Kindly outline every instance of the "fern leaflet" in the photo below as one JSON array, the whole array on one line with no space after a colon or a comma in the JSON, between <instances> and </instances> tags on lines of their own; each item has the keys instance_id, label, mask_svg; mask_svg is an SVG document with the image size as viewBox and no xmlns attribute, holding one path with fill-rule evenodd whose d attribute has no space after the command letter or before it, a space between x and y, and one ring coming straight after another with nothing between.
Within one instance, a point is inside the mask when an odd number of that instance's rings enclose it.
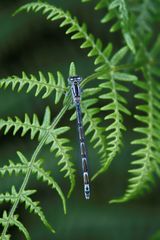
<instances>
[{"instance_id":1,"label":"fern leaflet","mask_svg":"<svg viewBox=\"0 0 160 240\"><path fill-rule=\"evenodd\" d=\"M135 97L145 102L144 105L137 106L137 109L143 112L146 115L136 115L135 118L146 126L133 129L137 132L144 135L144 137L133 141L132 144L139 146L139 149L134 152L133 155L139 158L131 163L136 166L137 164L138 168L129 170L134 176L129 179L129 185L124 196L122 198L113 200L110 202L124 202L136 197L137 196L142 194L145 190L149 190L150 188L149 186L154 183L154 172L158 169L160 153L159 155L159 145L158 147L159 136L158 132L160 131L159 122L159 108L160 110L159 103L159 87L150 74L149 69L145 68L144 70L144 74L146 82L137 81L136 84L141 90L145 91L145 93L138 93ZM157 161L158 158L158 163ZM158 170L157 173L158 175Z\"/></svg>"},{"instance_id":2,"label":"fern leaflet","mask_svg":"<svg viewBox=\"0 0 160 240\"><path fill-rule=\"evenodd\" d=\"M118 19L115 24L111 27L110 32L114 32L120 29L121 29L126 43L127 45L134 54L135 52L135 46L131 31L130 27L131 23L129 16L129 14L125 0L98 0L96 5L95 8L97 10L105 8L106 9L107 7L108 11L103 18L102 17L101 23L107 23L113 19L116 18ZM82 0L82 2L88 2L92 0L90 0Z\"/></svg>"},{"instance_id":3,"label":"fern leaflet","mask_svg":"<svg viewBox=\"0 0 160 240\"><path fill-rule=\"evenodd\" d=\"M105 74L100 77L100 79L109 80L99 85L99 87L105 91L105 93L107 89L108 93L100 94L99 98L109 102L102 107L101 110L107 112L105 119L108 123L108 120L113 122L104 130L106 131L107 147L106 152L107 150L107 155L108 155L106 160L102 160L102 166L98 172L93 176L93 179L99 175L107 170L111 163L114 158L119 151L120 147L122 143L122 131L126 129L123 123L123 118L122 114L131 114L128 110L125 105L126 104L126 100L124 98L119 92L128 92L127 88L118 82L131 82L137 80L136 76L124 73L118 72L117 72L113 70L109 74ZM122 59L125 55L127 51L127 50L126 46L113 55L110 61L113 66L116 66Z\"/></svg>"},{"instance_id":4,"label":"fern leaflet","mask_svg":"<svg viewBox=\"0 0 160 240\"><path fill-rule=\"evenodd\" d=\"M35 76L31 74L29 78L26 74L26 73L22 72L22 77L14 76L5 78L1 80L0 81L0 88L5 88L11 87L13 92L15 89L19 92L26 86L25 92L28 93L33 89L35 88L35 96L39 96L41 94L43 99L49 97L55 90L55 104L57 104L60 100L63 95L67 90L65 84L65 82L63 76L60 72L57 72L57 84L54 77L52 73L48 73L48 81L42 72L39 72L39 79Z\"/></svg>"},{"instance_id":5,"label":"fern leaflet","mask_svg":"<svg viewBox=\"0 0 160 240\"><path fill-rule=\"evenodd\" d=\"M64 27L69 25L68 29L66 30L66 34L72 34L71 38L72 40L77 39L84 39L84 41L81 45L81 48L91 48L91 49L88 54L89 57L95 57L95 64L98 64L102 62L109 65L109 61L108 63L107 58L109 48L111 48L111 44L107 46L104 50L102 50L103 46L102 41L99 39L95 39L95 37L91 34L87 33L87 27L85 23L84 22L81 26L79 23L77 18L71 16L70 12L65 12L62 10L54 6L47 3L39 2L31 2L19 8L15 13L16 14L23 11L27 11L27 12L31 11L35 12L42 11L42 15L47 15L47 20L56 21L56 20L60 20L62 21L60 25L60 27Z\"/></svg>"},{"instance_id":6,"label":"fern leaflet","mask_svg":"<svg viewBox=\"0 0 160 240\"><path fill-rule=\"evenodd\" d=\"M25 203L25 206L27 210L28 208L30 212L34 212L35 214L39 216L39 217L43 223L51 232L55 233L54 229L51 226L46 219L41 207L39 206L39 202L33 202L31 198L30 199L30 195L34 194L37 191L33 190L24 190L20 197L21 197L20 202ZM11 202L13 204L18 197L18 193L17 193L15 188L13 185L11 192L12 193L7 192L4 194L0 194L0 203L7 202Z\"/></svg>"},{"instance_id":7,"label":"fern leaflet","mask_svg":"<svg viewBox=\"0 0 160 240\"><path fill-rule=\"evenodd\" d=\"M49 107L47 107L45 113L44 118L42 124L40 124L38 118L36 114L33 115L33 119L32 122L27 114L25 114L25 118L23 122L17 117L16 116L14 121L12 118L9 117L7 120L0 119L0 129L5 129L4 134L8 133L10 129L13 129L13 135L14 135L20 130L22 130L21 136L25 136L30 130L30 136L32 140L37 136L39 141L42 139L46 131L50 128L51 124L51 113ZM69 177L71 184L71 189L73 190L75 183L75 177L74 173L75 171L73 167L73 163L70 162L70 157L69 152L72 148L64 145L69 142L69 140L65 138L61 138L59 137L60 135L65 133L66 132L71 128L67 127L60 127L60 128L49 130L49 134L47 140L46 139L46 144L51 144L50 148L51 152L56 151L57 151L55 156L60 158L59 165L63 165L63 168L60 170L66 172L65 177Z\"/></svg>"},{"instance_id":8,"label":"fern leaflet","mask_svg":"<svg viewBox=\"0 0 160 240\"><path fill-rule=\"evenodd\" d=\"M0 223L5 227L8 223L8 221L10 225L13 226L15 225L24 235L27 240L31 240L30 236L27 230L24 226L18 219L18 215L15 215L9 218L6 211L3 212L3 216L4 217L0 218ZM10 239L10 235L5 235L7 234L3 235L3 237L0 237L1 240L6 240Z\"/></svg>"},{"instance_id":9,"label":"fern leaflet","mask_svg":"<svg viewBox=\"0 0 160 240\"><path fill-rule=\"evenodd\" d=\"M158 15L158 11L159 7L158 2L154 1L145 0L141 3L138 3L136 7L135 5L132 9L131 7L132 14L133 12L135 16L135 21L136 29L139 35L143 37L144 36L147 34L153 32L152 25L154 21L155 16Z\"/></svg>"}]
</instances>

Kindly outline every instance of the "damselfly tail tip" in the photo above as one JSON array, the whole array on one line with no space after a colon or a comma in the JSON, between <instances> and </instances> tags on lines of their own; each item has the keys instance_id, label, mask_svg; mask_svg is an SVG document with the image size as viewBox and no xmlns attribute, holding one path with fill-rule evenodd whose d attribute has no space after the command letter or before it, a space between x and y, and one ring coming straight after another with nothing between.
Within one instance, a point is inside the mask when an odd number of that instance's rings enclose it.
<instances>
[{"instance_id":1,"label":"damselfly tail tip","mask_svg":"<svg viewBox=\"0 0 160 240\"><path fill-rule=\"evenodd\" d=\"M90 193L88 194L89 193L85 193L85 199L88 200L90 199Z\"/></svg>"},{"instance_id":2,"label":"damselfly tail tip","mask_svg":"<svg viewBox=\"0 0 160 240\"><path fill-rule=\"evenodd\" d=\"M84 191L85 195L85 199L88 200L90 199L90 188L88 184L86 184L85 187Z\"/></svg>"}]
</instances>

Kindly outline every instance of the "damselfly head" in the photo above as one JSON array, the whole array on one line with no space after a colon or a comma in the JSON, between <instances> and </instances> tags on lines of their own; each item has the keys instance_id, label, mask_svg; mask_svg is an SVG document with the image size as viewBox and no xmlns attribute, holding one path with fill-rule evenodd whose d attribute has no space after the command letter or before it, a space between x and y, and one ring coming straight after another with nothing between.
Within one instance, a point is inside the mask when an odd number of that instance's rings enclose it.
<instances>
[{"instance_id":1,"label":"damselfly head","mask_svg":"<svg viewBox=\"0 0 160 240\"><path fill-rule=\"evenodd\" d=\"M82 81L82 77L78 76L72 76L68 78L69 83L74 83L78 82L78 83Z\"/></svg>"}]
</instances>

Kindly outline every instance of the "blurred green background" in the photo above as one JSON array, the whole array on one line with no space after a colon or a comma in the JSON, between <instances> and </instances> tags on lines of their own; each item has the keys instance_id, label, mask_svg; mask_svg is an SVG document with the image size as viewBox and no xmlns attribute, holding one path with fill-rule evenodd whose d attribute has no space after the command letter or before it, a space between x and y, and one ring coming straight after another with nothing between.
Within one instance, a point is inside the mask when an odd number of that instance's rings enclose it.
<instances>
[{"instance_id":1,"label":"blurred green background","mask_svg":"<svg viewBox=\"0 0 160 240\"><path fill-rule=\"evenodd\" d=\"M49 190L46 185L36 181L34 177L30 180L29 187L32 188L36 187L39 191L34 198L40 201L50 222L57 231L55 236L51 235L44 227L36 216L32 215L25 211L23 206L19 206L17 211L20 215L22 220L29 230L31 234L32 239L46 240L57 239L70 240L74 239L93 240L149 240L152 234L160 228L160 203L159 187L154 187L153 192L140 199L127 204L109 205L108 201L115 197L120 196L124 191L127 185L127 181L131 158L130 154L133 149L128 143L135 137L131 130L135 124L131 117L126 120L128 128L124 138L124 145L120 154L116 158L107 173L97 179L92 185L92 197L90 201L85 201L83 195L80 158L76 156L79 149L75 122L69 124L72 128L70 139L75 139L70 142L74 149L73 154L73 158L77 171L77 184L73 194L67 203L68 211L66 217L63 213L61 203L57 194ZM50 71L54 73L59 69L67 77L70 62L73 61L77 64L78 72L83 76L93 72L92 59L88 59L86 56L87 51L80 51L78 41L71 41L69 37L64 34L64 29L59 29L56 23L48 22L39 14L21 14L15 17L11 17L16 7L28 1L12 0L1 1L0 2L0 78L15 74L20 75L23 70L27 73L36 73L40 70L44 72ZM14 93L9 89L5 91L0 89L0 114L1 118L18 115L22 120L26 111L31 117L34 112L42 119L45 108L48 104L51 107L54 117L58 111L58 108L54 106L52 97L42 101L41 98L35 98L33 94ZM94 4L81 4L79 0L50 0L49 2L66 9L68 9L82 21L86 21L89 27L89 31L102 38L104 42L113 41L115 48L119 48L122 44L120 34L107 35L107 28L99 24L100 17L103 12L94 12L93 8ZM27 156L30 157L37 143L36 141L30 141L28 136L24 138L20 138L20 134L15 137L11 134L4 137L1 131L0 136L0 165L2 166L7 163L8 159L18 160L16 153L17 149L21 151ZM46 159L45 164L46 169L51 169L54 176L63 189L68 189L62 174L59 174L57 165L53 155L49 153L47 146L40 155ZM22 177L15 176L11 177L6 176L0 179L0 192L9 191L12 184L18 187L21 183ZM99 159L95 155L87 137L91 175L99 165ZM16 229L15 229L10 228L15 240L24 238ZM134 105L134 101L130 94L127 95L131 110ZM70 117L70 113L61 121L61 125ZM9 205L1 207L1 214L4 208L10 210Z\"/></svg>"}]
</instances>

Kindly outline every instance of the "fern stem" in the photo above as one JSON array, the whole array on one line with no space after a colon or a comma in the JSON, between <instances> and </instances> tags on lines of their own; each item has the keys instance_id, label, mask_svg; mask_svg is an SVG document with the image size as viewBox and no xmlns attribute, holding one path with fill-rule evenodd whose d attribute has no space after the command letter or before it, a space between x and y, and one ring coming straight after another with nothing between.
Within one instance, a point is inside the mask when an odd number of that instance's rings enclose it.
<instances>
[{"instance_id":1,"label":"fern stem","mask_svg":"<svg viewBox=\"0 0 160 240\"><path fill-rule=\"evenodd\" d=\"M49 131L55 127L61 119L63 115L64 115L70 104L71 100L71 96L69 94L66 103L62 109L54 120L50 127L46 132L38 145L31 158L30 165L27 172L20 189L16 200L13 205L11 209L5 226L4 227L2 234L2 239L6 237L5 236L7 233L8 228L10 223L10 221L14 215L15 212L20 201L21 197L21 196L27 185L31 174L33 165L36 160L38 155L42 149L48 137L49 133Z\"/></svg>"},{"instance_id":2,"label":"fern stem","mask_svg":"<svg viewBox=\"0 0 160 240\"><path fill-rule=\"evenodd\" d=\"M83 87L91 81L96 79L97 78L101 76L102 72L98 71L100 72L94 73L88 76L82 81L81 86L82 87Z\"/></svg>"}]
</instances>

